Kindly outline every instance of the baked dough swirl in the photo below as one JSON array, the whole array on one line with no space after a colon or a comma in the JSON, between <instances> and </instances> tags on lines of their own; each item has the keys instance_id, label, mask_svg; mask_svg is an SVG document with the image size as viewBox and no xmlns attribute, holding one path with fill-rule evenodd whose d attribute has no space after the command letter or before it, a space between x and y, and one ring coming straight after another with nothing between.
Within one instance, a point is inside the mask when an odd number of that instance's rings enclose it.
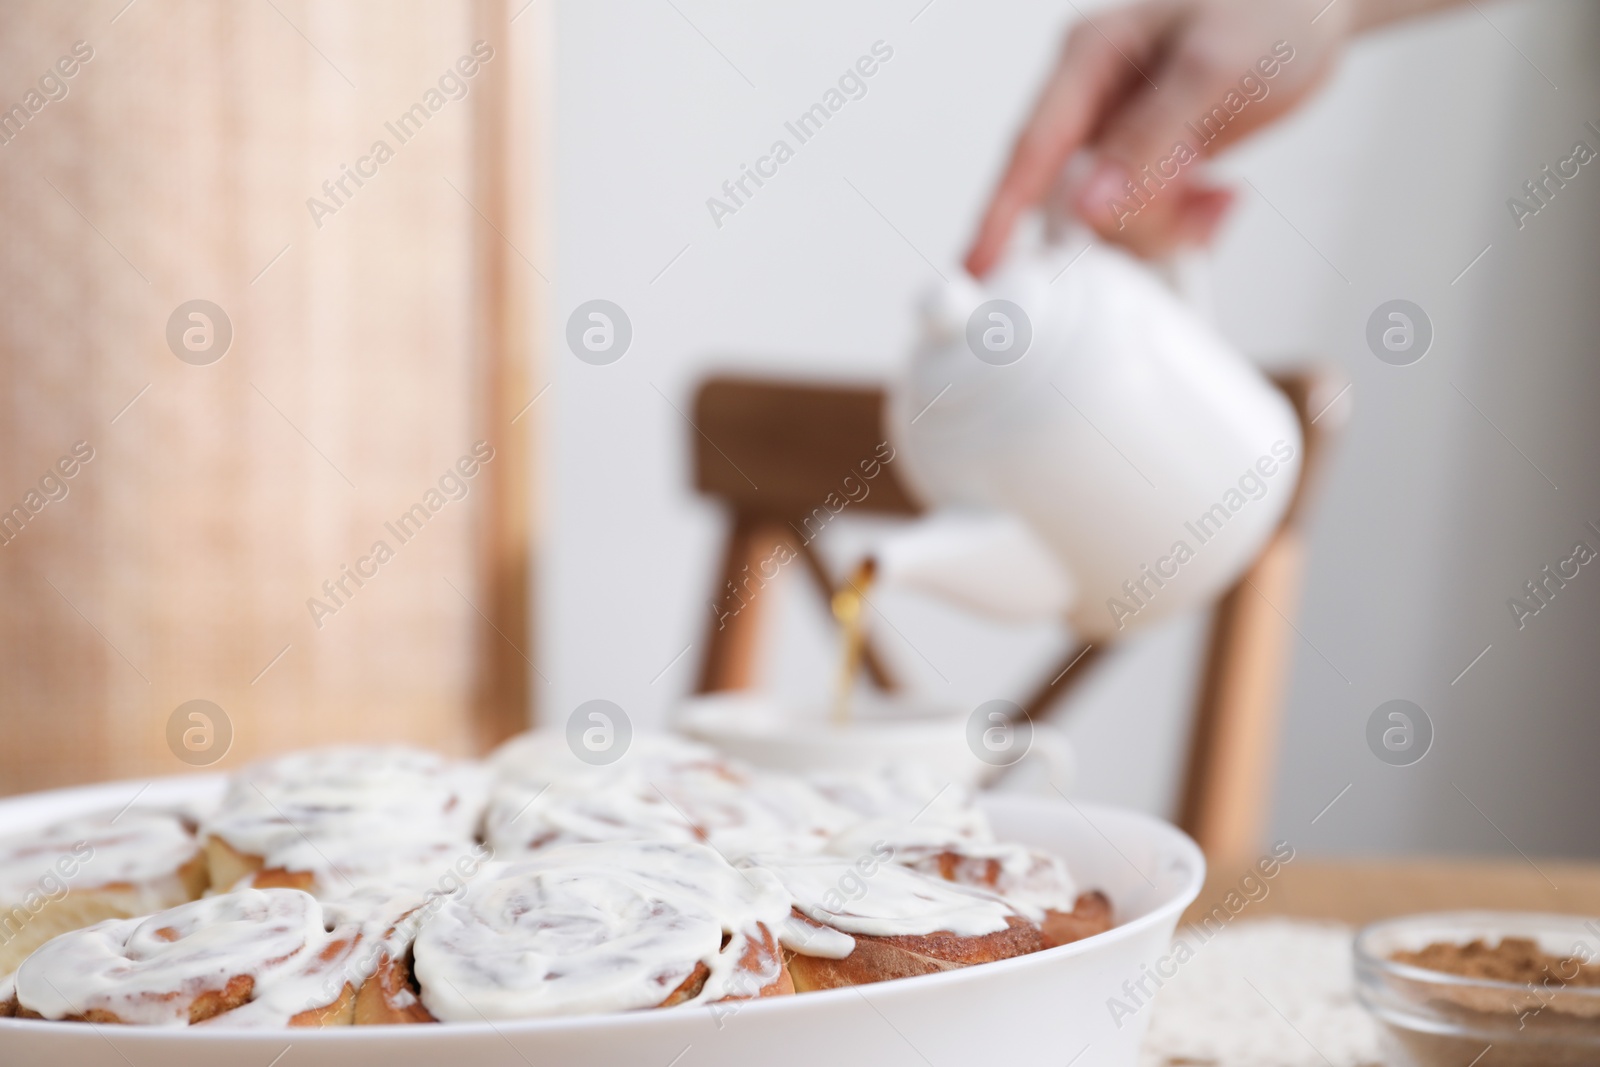
<instances>
[{"instance_id":1,"label":"baked dough swirl","mask_svg":"<svg viewBox=\"0 0 1600 1067\"><path fill-rule=\"evenodd\" d=\"M631 1010L790 992L776 934L789 912L789 897L767 872L736 870L710 847L688 843L617 842L569 845L545 850L526 860L486 868L458 897L447 899L415 937L414 969L424 1006L442 1021L502 1020Z\"/></svg>"},{"instance_id":2,"label":"baked dough swirl","mask_svg":"<svg viewBox=\"0 0 1600 1067\"><path fill-rule=\"evenodd\" d=\"M755 856L748 861L754 868L775 874L789 895L794 911L781 936L784 947L792 952L788 967L796 992L855 985L941 971L1031 953L1044 947L1038 926L1007 901L989 890L953 883L892 862L892 851L884 844L874 852L853 862L825 855L797 857Z\"/></svg>"},{"instance_id":3,"label":"baked dough swirl","mask_svg":"<svg viewBox=\"0 0 1600 1067\"><path fill-rule=\"evenodd\" d=\"M398 746L344 746L297 753L252 766L232 782L220 806L201 826L214 888L225 891L247 879L256 887L295 887L323 896L341 895L371 885L388 885L398 881L427 883L473 845L487 799L488 775L480 766L454 762L436 754Z\"/></svg>"},{"instance_id":4,"label":"baked dough swirl","mask_svg":"<svg viewBox=\"0 0 1600 1067\"><path fill-rule=\"evenodd\" d=\"M326 929L322 906L305 892L288 889L247 889L190 902L144 918L110 920L54 938L32 954L14 976L18 1015L49 1019L159 1026L182 1026L212 1021L222 1025L307 1026L349 1023L356 992L348 985L330 995L324 990L326 974L336 971L356 940L351 932Z\"/></svg>"},{"instance_id":5,"label":"baked dough swirl","mask_svg":"<svg viewBox=\"0 0 1600 1067\"><path fill-rule=\"evenodd\" d=\"M58 934L106 919L142 915L197 898L207 885L206 864L190 823L176 812L132 808L121 812L108 811L76 817L35 830L0 837L0 978L12 973L33 950Z\"/></svg>"}]
</instances>

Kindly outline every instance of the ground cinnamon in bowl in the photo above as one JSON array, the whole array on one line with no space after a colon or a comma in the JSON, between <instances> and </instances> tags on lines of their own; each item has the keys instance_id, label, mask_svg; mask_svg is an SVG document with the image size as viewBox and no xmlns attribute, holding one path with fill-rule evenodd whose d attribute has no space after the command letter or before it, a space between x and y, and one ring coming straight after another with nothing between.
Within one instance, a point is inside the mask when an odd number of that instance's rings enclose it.
<instances>
[{"instance_id":1,"label":"ground cinnamon in bowl","mask_svg":"<svg viewBox=\"0 0 1600 1067\"><path fill-rule=\"evenodd\" d=\"M1589 965L1574 956L1563 957L1544 952L1533 939L1507 937L1492 945L1480 938L1465 944L1436 942L1416 951L1397 951L1389 957L1393 961L1428 970L1465 977L1537 987L1552 979L1565 987L1600 987L1600 965Z\"/></svg>"},{"instance_id":2,"label":"ground cinnamon in bowl","mask_svg":"<svg viewBox=\"0 0 1600 1067\"><path fill-rule=\"evenodd\" d=\"M1372 923L1356 935L1354 954L1357 997L1386 1030L1395 1067L1593 1067L1600 1064L1600 920L1568 915L1497 911L1457 911L1397 917Z\"/></svg>"}]
</instances>

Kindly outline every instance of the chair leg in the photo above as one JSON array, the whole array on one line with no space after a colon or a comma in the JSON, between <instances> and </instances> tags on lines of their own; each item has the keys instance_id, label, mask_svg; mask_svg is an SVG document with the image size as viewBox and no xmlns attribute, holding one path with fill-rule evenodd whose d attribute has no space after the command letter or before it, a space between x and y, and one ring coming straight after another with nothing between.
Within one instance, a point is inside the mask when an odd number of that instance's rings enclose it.
<instances>
[{"instance_id":1,"label":"chair leg","mask_svg":"<svg viewBox=\"0 0 1600 1067\"><path fill-rule=\"evenodd\" d=\"M1104 653L1104 645L1077 645L1069 650L1051 674L1051 680L1040 685L1023 705L1024 712L1031 721L1040 721L1046 716L1053 705L1062 699L1086 677L1091 667Z\"/></svg>"},{"instance_id":2,"label":"chair leg","mask_svg":"<svg viewBox=\"0 0 1600 1067\"><path fill-rule=\"evenodd\" d=\"M718 595L712 603L712 616L707 629L706 648L696 689L698 693L748 688L754 683L763 599L751 582L750 569L759 565L772 548L783 538L781 528L747 515L736 515L727 541Z\"/></svg>"},{"instance_id":3,"label":"chair leg","mask_svg":"<svg viewBox=\"0 0 1600 1067\"><path fill-rule=\"evenodd\" d=\"M1274 377L1300 418L1304 447L1301 477L1281 525L1243 577L1215 609L1182 796L1179 822L1215 863L1249 862L1263 842L1277 751L1284 686L1292 658L1290 618L1295 615L1303 569L1304 548L1299 521L1330 445L1335 419L1317 423L1336 398L1337 377L1324 369L1312 368Z\"/></svg>"},{"instance_id":4,"label":"chair leg","mask_svg":"<svg viewBox=\"0 0 1600 1067\"><path fill-rule=\"evenodd\" d=\"M1302 550L1300 535L1293 529L1280 529L1242 579L1215 609L1200 698L1193 728L1179 822L1214 862L1249 861L1262 844L1278 745L1279 713L1290 656L1291 629L1286 619L1293 616L1298 592Z\"/></svg>"}]
</instances>

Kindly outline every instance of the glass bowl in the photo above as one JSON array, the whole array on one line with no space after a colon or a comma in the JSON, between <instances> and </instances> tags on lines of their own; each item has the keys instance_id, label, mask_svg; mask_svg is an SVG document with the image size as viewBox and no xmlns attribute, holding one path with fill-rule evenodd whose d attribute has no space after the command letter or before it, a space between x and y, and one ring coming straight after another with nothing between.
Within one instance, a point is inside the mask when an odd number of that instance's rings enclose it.
<instances>
[{"instance_id":1,"label":"glass bowl","mask_svg":"<svg viewBox=\"0 0 1600 1067\"><path fill-rule=\"evenodd\" d=\"M1385 1028L1393 1051L1403 1062L1422 1067L1563 1067L1600 1064L1600 986L1572 986L1576 965L1600 963L1600 919L1531 913L1465 911L1409 916L1372 923L1358 932L1353 948L1357 997ZM1391 958L1398 951L1415 951L1435 943L1465 945L1478 939L1494 946L1506 938L1525 938L1562 962L1545 969L1536 981L1516 982L1461 976L1396 961Z\"/></svg>"}]
</instances>

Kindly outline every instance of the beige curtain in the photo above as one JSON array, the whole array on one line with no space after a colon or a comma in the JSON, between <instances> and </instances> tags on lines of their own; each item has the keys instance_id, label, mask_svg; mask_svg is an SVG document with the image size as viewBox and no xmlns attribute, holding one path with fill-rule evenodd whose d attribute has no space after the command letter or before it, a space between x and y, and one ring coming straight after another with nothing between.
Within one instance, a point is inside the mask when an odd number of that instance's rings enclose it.
<instances>
[{"instance_id":1,"label":"beige curtain","mask_svg":"<svg viewBox=\"0 0 1600 1067\"><path fill-rule=\"evenodd\" d=\"M168 728L180 704L212 701L234 733L220 770L257 755L318 742L391 739L476 751L520 727L529 715L532 647L528 625L530 449L544 405L527 343L546 283L528 193L538 158L534 76L544 11L490 0L451 3L144 0L84 4L15 0L0 8L0 283L7 295L0 337L0 793L99 779L185 772L217 755L200 734L175 746ZM218 360L222 319L197 299L221 309L233 336Z\"/></svg>"}]
</instances>

